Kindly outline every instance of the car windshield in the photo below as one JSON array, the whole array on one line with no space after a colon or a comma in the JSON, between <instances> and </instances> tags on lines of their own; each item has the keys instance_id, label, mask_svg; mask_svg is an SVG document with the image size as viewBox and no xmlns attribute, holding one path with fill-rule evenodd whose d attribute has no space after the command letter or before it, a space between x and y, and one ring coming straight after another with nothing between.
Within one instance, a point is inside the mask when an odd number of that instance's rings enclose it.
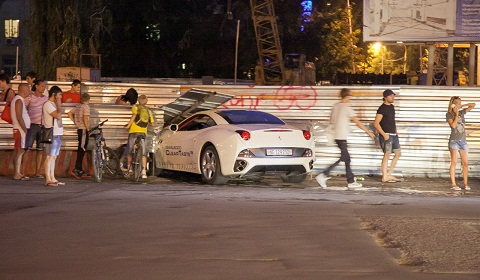
<instances>
[{"instance_id":1,"label":"car windshield","mask_svg":"<svg viewBox=\"0 0 480 280\"><path fill-rule=\"evenodd\" d=\"M270 114L263 112L259 111L237 110L225 110L216 112L221 116L230 124L286 124L282 120Z\"/></svg>"}]
</instances>

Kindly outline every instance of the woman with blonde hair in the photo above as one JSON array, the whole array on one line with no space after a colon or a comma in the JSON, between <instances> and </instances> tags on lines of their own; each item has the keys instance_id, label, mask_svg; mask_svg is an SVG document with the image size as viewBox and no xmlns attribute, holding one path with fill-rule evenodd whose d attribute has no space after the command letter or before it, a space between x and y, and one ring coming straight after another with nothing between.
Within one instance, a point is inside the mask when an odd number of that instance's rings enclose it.
<instances>
[{"instance_id":1,"label":"woman with blonde hair","mask_svg":"<svg viewBox=\"0 0 480 280\"><path fill-rule=\"evenodd\" d=\"M457 191L461 190L461 188L457 186L455 178L456 176L455 171L457 163L457 150L460 155L464 182L464 187L466 191L471 189L468 184L468 146L466 141L465 122L465 114L475 107L475 103L462 104L460 96L452 96L448 106L448 111L446 114L446 119L451 129L448 146L450 152L451 160L449 172L452 186L451 189Z\"/></svg>"}]
</instances>

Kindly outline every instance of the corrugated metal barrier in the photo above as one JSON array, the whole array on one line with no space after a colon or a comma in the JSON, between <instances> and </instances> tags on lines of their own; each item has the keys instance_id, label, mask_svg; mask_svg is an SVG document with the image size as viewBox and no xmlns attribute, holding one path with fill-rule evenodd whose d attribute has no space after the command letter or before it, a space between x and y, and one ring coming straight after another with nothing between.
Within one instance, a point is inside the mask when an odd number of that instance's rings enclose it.
<instances>
[{"instance_id":1,"label":"corrugated metal barrier","mask_svg":"<svg viewBox=\"0 0 480 280\"><path fill-rule=\"evenodd\" d=\"M330 144L325 133L332 105L339 101L338 94L341 87L263 86L194 86L110 83L85 83L82 87L82 92L87 92L92 96L91 103L93 124L108 118L104 131L108 145L114 148L126 142L128 131L122 126L127 123L130 113L130 106L114 105L116 97L126 92L128 88L133 87L141 94L146 94L149 98L149 105L155 113L158 127L163 127L163 113L159 106L172 102L182 93L193 87L223 93L231 94L236 97L221 106L225 108L238 108L267 111L294 125L313 130L316 141L316 159L315 170L320 171L339 158L339 149L334 145ZM450 129L445 119L449 98L455 95L461 96L464 103L476 101L479 89L463 87L406 87L390 87L397 95L395 99L397 125L402 149L402 155L397 164L395 175L429 177L447 177L450 159L447 146ZM352 161L352 167L356 174L380 174L380 166L383 153L375 141L371 139L352 123L350 136L348 140ZM382 103L382 92L386 87L349 87L352 92L351 104L356 111L360 120L374 131L373 124L377 109ZM479 140L480 105L466 115L469 150L469 170L472 177L480 176L478 165L480 159ZM76 132L74 126L65 114L64 122L65 126L64 150L76 150ZM0 149L7 150L12 149L13 145L11 126L0 120ZM58 85L65 90L69 89L68 83L60 82L48 82L49 86ZM64 109L67 113L74 106L65 103ZM335 171L344 173L343 163ZM0 107L2 111L4 105L2 101Z\"/></svg>"}]
</instances>

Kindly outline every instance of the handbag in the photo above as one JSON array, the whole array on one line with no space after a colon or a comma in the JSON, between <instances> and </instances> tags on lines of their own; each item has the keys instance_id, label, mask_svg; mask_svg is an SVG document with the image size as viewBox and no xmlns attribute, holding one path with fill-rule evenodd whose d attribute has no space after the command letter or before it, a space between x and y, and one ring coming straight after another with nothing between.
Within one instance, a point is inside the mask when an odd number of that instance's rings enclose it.
<instances>
[{"instance_id":1,"label":"handbag","mask_svg":"<svg viewBox=\"0 0 480 280\"><path fill-rule=\"evenodd\" d=\"M12 124L11 109L11 107L10 102L6 102L4 108L4 109L1 115L1 119L10 124Z\"/></svg>"},{"instance_id":2,"label":"handbag","mask_svg":"<svg viewBox=\"0 0 480 280\"><path fill-rule=\"evenodd\" d=\"M50 144L52 143L53 135L53 127L47 128L44 126L42 126L40 132L40 142L43 143Z\"/></svg>"},{"instance_id":3,"label":"handbag","mask_svg":"<svg viewBox=\"0 0 480 280\"><path fill-rule=\"evenodd\" d=\"M40 135L40 142L42 143L51 144L53 139L53 134L54 118L52 118L52 127L48 128L47 128L43 125L41 126ZM43 117L43 107L42 109L42 119Z\"/></svg>"}]
</instances>

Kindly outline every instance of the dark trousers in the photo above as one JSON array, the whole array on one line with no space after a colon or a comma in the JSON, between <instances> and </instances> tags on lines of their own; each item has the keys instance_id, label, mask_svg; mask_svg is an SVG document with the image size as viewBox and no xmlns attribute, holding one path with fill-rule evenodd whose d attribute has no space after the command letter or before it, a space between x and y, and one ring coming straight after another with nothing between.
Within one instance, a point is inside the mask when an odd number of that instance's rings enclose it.
<instances>
[{"instance_id":1,"label":"dark trousers","mask_svg":"<svg viewBox=\"0 0 480 280\"><path fill-rule=\"evenodd\" d=\"M337 145L341 151L341 155L339 159L325 170L323 173L327 176L342 160L345 164L347 181L348 183L352 183L355 181L354 178L354 174L352 173L351 166L350 167L351 160L347 147L347 141L345 140L338 140L336 139L335 141Z\"/></svg>"},{"instance_id":2,"label":"dark trousers","mask_svg":"<svg viewBox=\"0 0 480 280\"><path fill-rule=\"evenodd\" d=\"M78 142L77 151L77 156L76 160L75 169L79 170L83 170L83 160L88 144L88 139L87 130L85 129L77 129Z\"/></svg>"}]
</instances>

